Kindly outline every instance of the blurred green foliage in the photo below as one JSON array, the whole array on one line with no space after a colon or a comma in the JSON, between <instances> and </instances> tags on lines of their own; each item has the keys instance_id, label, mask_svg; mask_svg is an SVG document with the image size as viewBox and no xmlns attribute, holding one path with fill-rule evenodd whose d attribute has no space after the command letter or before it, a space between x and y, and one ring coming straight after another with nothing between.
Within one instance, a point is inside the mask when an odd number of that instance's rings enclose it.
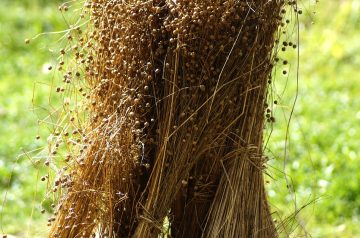
<instances>
[{"instance_id":1,"label":"blurred green foliage","mask_svg":"<svg viewBox=\"0 0 360 238\"><path fill-rule=\"evenodd\" d=\"M360 165L359 161L360 153L359 148L360 134L360 99L358 95L360 91L359 77L360 57L360 0L346 0L342 1L321 1L313 7L305 2L301 6L304 12L300 17L300 39L299 57L300 61L298 97L289 130L286 165L284 171L284 153L287 125L296 93L297 51L280 53L279 57L290 61L290 74L285 76L278 74L275 78L275 85L273 93L278 95L279 104L274 107L276 120L268 148L270 157L269 173L274 179L269 178L270 183L268 187L271 203L278 208L278 215L283 218L290 217L295 213L295 204L297 209L307 205L297 217L298 222L293 223L294 230L298 226L294 234L301 234L301 225L314 237L360 237L359 217L360 213ZM296 192L293 196L287 188L284 173L288 175L290 188ZM282 66L280 59L278 70L289 67ZM291 40L296 41L296 28Z\"/></svg>"},{"instance_id":2,"label":"blurred green foliage","mask_svg":"<svg viewBox=\"0 0 360 238\"><path fill-rule=\"evenodd\" d=\"M26 1L0 0L0 112L0 214L0 234L4 231L24 237L27 231L33 236L46 229L46 216L40 217L40 203L44 196L46 184L39 183L38 170L34 167L30 158L25 155L19 156L25 152L29 152L44 147L46 143L46 137L48 133L45 129L38 126L39 106L48 106L52 77L51 74L43 74L43 66L54 58L48 49L56 44L56 40L60 36L54 37L45 36L32 42L29 46L24 43L25 38L31 38L39 33L56 31L64 29L65 25L60 14L56 10L58 5L50 1ZM38 134L42 136L41 140L34 139ZM42 226L36 226L37 221Z\"/></svg>"},{"instance_id":3,"label":"blurred green foliage","mask_svg":"<svg viewBox=\"0 0 360 238\"><path fill-rule=\"evenodd\" d=\"M290 126L285 171L284 166L284 154L287 125L296 93L296 73L297 49L279 53L280 59L271 92L273 100L277 100L278 104L273 106L276 123L267 126L267 133L272 135L267 147L267 153L270 159L268 172L271 177L267 178L270 182L268 186L270 200L281 228L281 221L289 217L288 227L294 228L293 237L303 233L301 226L314 237L360 237L359 219L360 211L360 169L358 144L360 139L360 107L358 70L360 66L360 2L356 0L336 0L332 1L322 1L317 4L307 1L300 5L303 10L301 17L299 50L300 62L298 98ZM48 107L53 74L44 74L43 66L57 58L47 49L58 48L59 35L46 35L25 45L24 40L42 32L51 32L66 29L66 25L61 15L57 10L58 1L36 0L1 0L0 5L0 183L0 202L7 198L5 206L0 209L1 227L8 233L23 237L28 231L31 237L43 237L46 230L46 215L40 215L40 204L45 194L46 184L38 182L42 173L33 164L29 156L18 156L25 151L31 151L46 146L47 131L38 125L38 119L45 113L38 110L39 106ZM290 188L294 189L296 197L289 192L284 176L284 172L288 176ZM308 205L293 219L292 214L304 205ZM296 42L296 27L288 40ZM281 75L283 69L289 70L289 75ZM289 60L289 65L282 65L282 60ZM42 140L34 140L37 134L41 135Z\"/></svg>"}]
</instances>

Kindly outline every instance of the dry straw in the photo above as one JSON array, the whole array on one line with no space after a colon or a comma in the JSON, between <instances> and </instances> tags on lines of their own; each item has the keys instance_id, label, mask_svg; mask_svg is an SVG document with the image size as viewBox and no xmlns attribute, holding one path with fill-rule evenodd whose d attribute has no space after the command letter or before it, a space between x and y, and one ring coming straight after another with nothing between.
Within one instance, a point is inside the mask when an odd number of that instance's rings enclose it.
<instances>
[{"instance_id":1,"label":"dry straw","mask_svg":"<svg viewBox=\"0 0 360 238\"><path fill-rule=\"evenodd\" d=\"M57 185L63 188L54 218L50 219L51 231L49 237L90 237L97 234L101 237L157 237L165 232L164 219L169 218L169 235L175 237L277 237L276 229L272 219L265 192L263 176L266 160L262 149L268 78L272 70L272 54L277 30L282 20L280 16L284 1L252 0L176 0L92 0L85 3L83 13L89 16L89 23L77 42L66 48L64 52L72 53L78 71L65 73L64 83L82 80L84 87L77 88L84 97L80 107L69 111L65 119L69 121L68 126L58 134L70 149L65 161L71 169L57 180ZM83 109L85 121L79 124L71 115L76 111L78 115ZM75 29L76 34L82 33Z\"/></svg>"}]
</instances>

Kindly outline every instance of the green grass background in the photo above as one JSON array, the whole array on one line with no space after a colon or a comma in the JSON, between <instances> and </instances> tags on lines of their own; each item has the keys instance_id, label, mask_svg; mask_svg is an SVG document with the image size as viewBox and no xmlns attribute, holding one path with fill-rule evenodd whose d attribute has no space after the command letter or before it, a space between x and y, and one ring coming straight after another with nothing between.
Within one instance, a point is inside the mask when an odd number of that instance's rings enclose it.
<instances>
[{"instance_id":1,"label":"green grass background","mask_svg":"<svg viewBox=\"0 0 360 238\"><path fill-rule=\"evenodd\" d=\"M290 127L285 171L283 167L287 124L296 92L296 72L297 50L291 50L279 54L280 59L272 88L272 100L278 100L279 104L272 106L277 122L268 126L267 134L272 134L267 147L267 153L269 157L269 197L280 227L284 220L288 229L293 229L292 237L299 237L304 233L302 226L313 237L360 237L360 163L359 159L360 125L360 0L331 0L315 4L311 1L304 1L300 5L304 12L300 17L300 61L298 97ZM63 30L67 28L57 8L58 1L24 0L0 0L0 202L5 205L0 207L0 234L4 232L20 237L45 237L47 213L42 216L40 203L45 195L46 184L39 182L42 171L33 166L31 160L26 156L18 156L25 151L31 151L46 146L46 128L38 126L38 115L44 115L44 111L38 110L38 106L48 106L53 74L44 74L43 68L46 64L55 61L56 56L48 49L58 49L57 40L61 35L46 35L34 41L28 46L24 44L24 39L34 37L37 33ZM284 178L286 172L290 187L295 191L295 196L290 193ZM289 60L290 64L286 66L280 65L283 59ZM290 39L296 43L296 28ZM289 74L284 76L280 73L284 69L289 69ZM37 134L42 136L42 140L34 140ZM294 217L297 208L301 211Z\"/></svg>"}]
</instances>

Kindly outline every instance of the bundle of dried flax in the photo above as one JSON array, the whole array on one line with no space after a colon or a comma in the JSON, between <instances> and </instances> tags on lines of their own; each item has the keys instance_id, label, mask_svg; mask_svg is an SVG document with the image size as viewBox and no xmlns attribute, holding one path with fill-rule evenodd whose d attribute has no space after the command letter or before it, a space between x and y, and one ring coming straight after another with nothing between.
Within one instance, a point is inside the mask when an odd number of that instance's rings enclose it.
<instances>
[{"instance_id":1,"label":"bundle of dried flax","mask_svg":"<svg viewBox=\"0 0 360 238\"><path fill-rule=\"evenodd\" d=\"M96 232L102 237L156 237L164 231L163 220L169 216L172 237L276 237L276 230L272 221L264 190L263 173L265 160L262 151L262 136L264 124L268 78L272 69L272 54L276 32L281 22L280 11L285 1L254 0L250 1L230 0L177 0L134 0L130 1L112 0L92 0L84 4L90 15L90 25L80 43L81 49L73 47L75 58L82 62L89 91L84 100L88 119L80 133L83 150L70 157L75 161L66 191L60 201L56 219L52 225L50 237L88 237Z\"/></svg>"}]
</instances>

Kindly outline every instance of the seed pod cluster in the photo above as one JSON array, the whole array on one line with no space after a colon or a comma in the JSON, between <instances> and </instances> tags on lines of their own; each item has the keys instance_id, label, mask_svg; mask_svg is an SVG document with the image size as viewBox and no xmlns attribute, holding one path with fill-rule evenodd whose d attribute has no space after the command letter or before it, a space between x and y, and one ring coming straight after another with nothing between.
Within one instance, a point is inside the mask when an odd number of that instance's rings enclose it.
<instances>
[{"instance_id":1,"label":"seed pod cluster","mask_svg":"<svg viewBox=\"0 0 360 238\"><path fill-rule=\"evenodd\" d=\"M53 208L55 214L47 220L51 230L49 237L90 237L96 234L102 237L155 237L162 232L160 223L169 215L173 237L198 237L202 235L220 233L225 237L232 237L230 232L239 232L244 237L252 236L254 229L261 230L258 237L270 237L275 228L269 216L257 227L252 227L253 221L268 211L262 180L262 172L266 160L262 154L262 134L265 118L274 123L271 109L265 106L269 76L273 68L275 33L282 22L281 11L285 1L250 1L224 0L217 1L189 0L169 1L165 0L129 1L90 0L85 2L79 18L90 21L85 28L73 27L67 37L69 44L59 51L59 61L57 67L63 74L62 82L55 90L64 97L64 122L60 123L51 138L51 156L44 164L49 167L53 161L62 158L63 167L51 185L52 192L60 194L58 202ZM232 212L231 220L221 228L214 218L223 216L234 209L233 201L242 208L250 208L251 219ZM221 200L221 194L231 193L227 178L234 182L239 196L234 200ZM69 12L70 5L63 5L60 10ZM60 147L64 148L69 152L64 156ZM231 224L244 224L233 229ZM256 184L259 191L251 192ZM250 199L246 196L245 191L250 192ZM41 180L49 181L45 175Z\"/></svg>"}]
</instances>

